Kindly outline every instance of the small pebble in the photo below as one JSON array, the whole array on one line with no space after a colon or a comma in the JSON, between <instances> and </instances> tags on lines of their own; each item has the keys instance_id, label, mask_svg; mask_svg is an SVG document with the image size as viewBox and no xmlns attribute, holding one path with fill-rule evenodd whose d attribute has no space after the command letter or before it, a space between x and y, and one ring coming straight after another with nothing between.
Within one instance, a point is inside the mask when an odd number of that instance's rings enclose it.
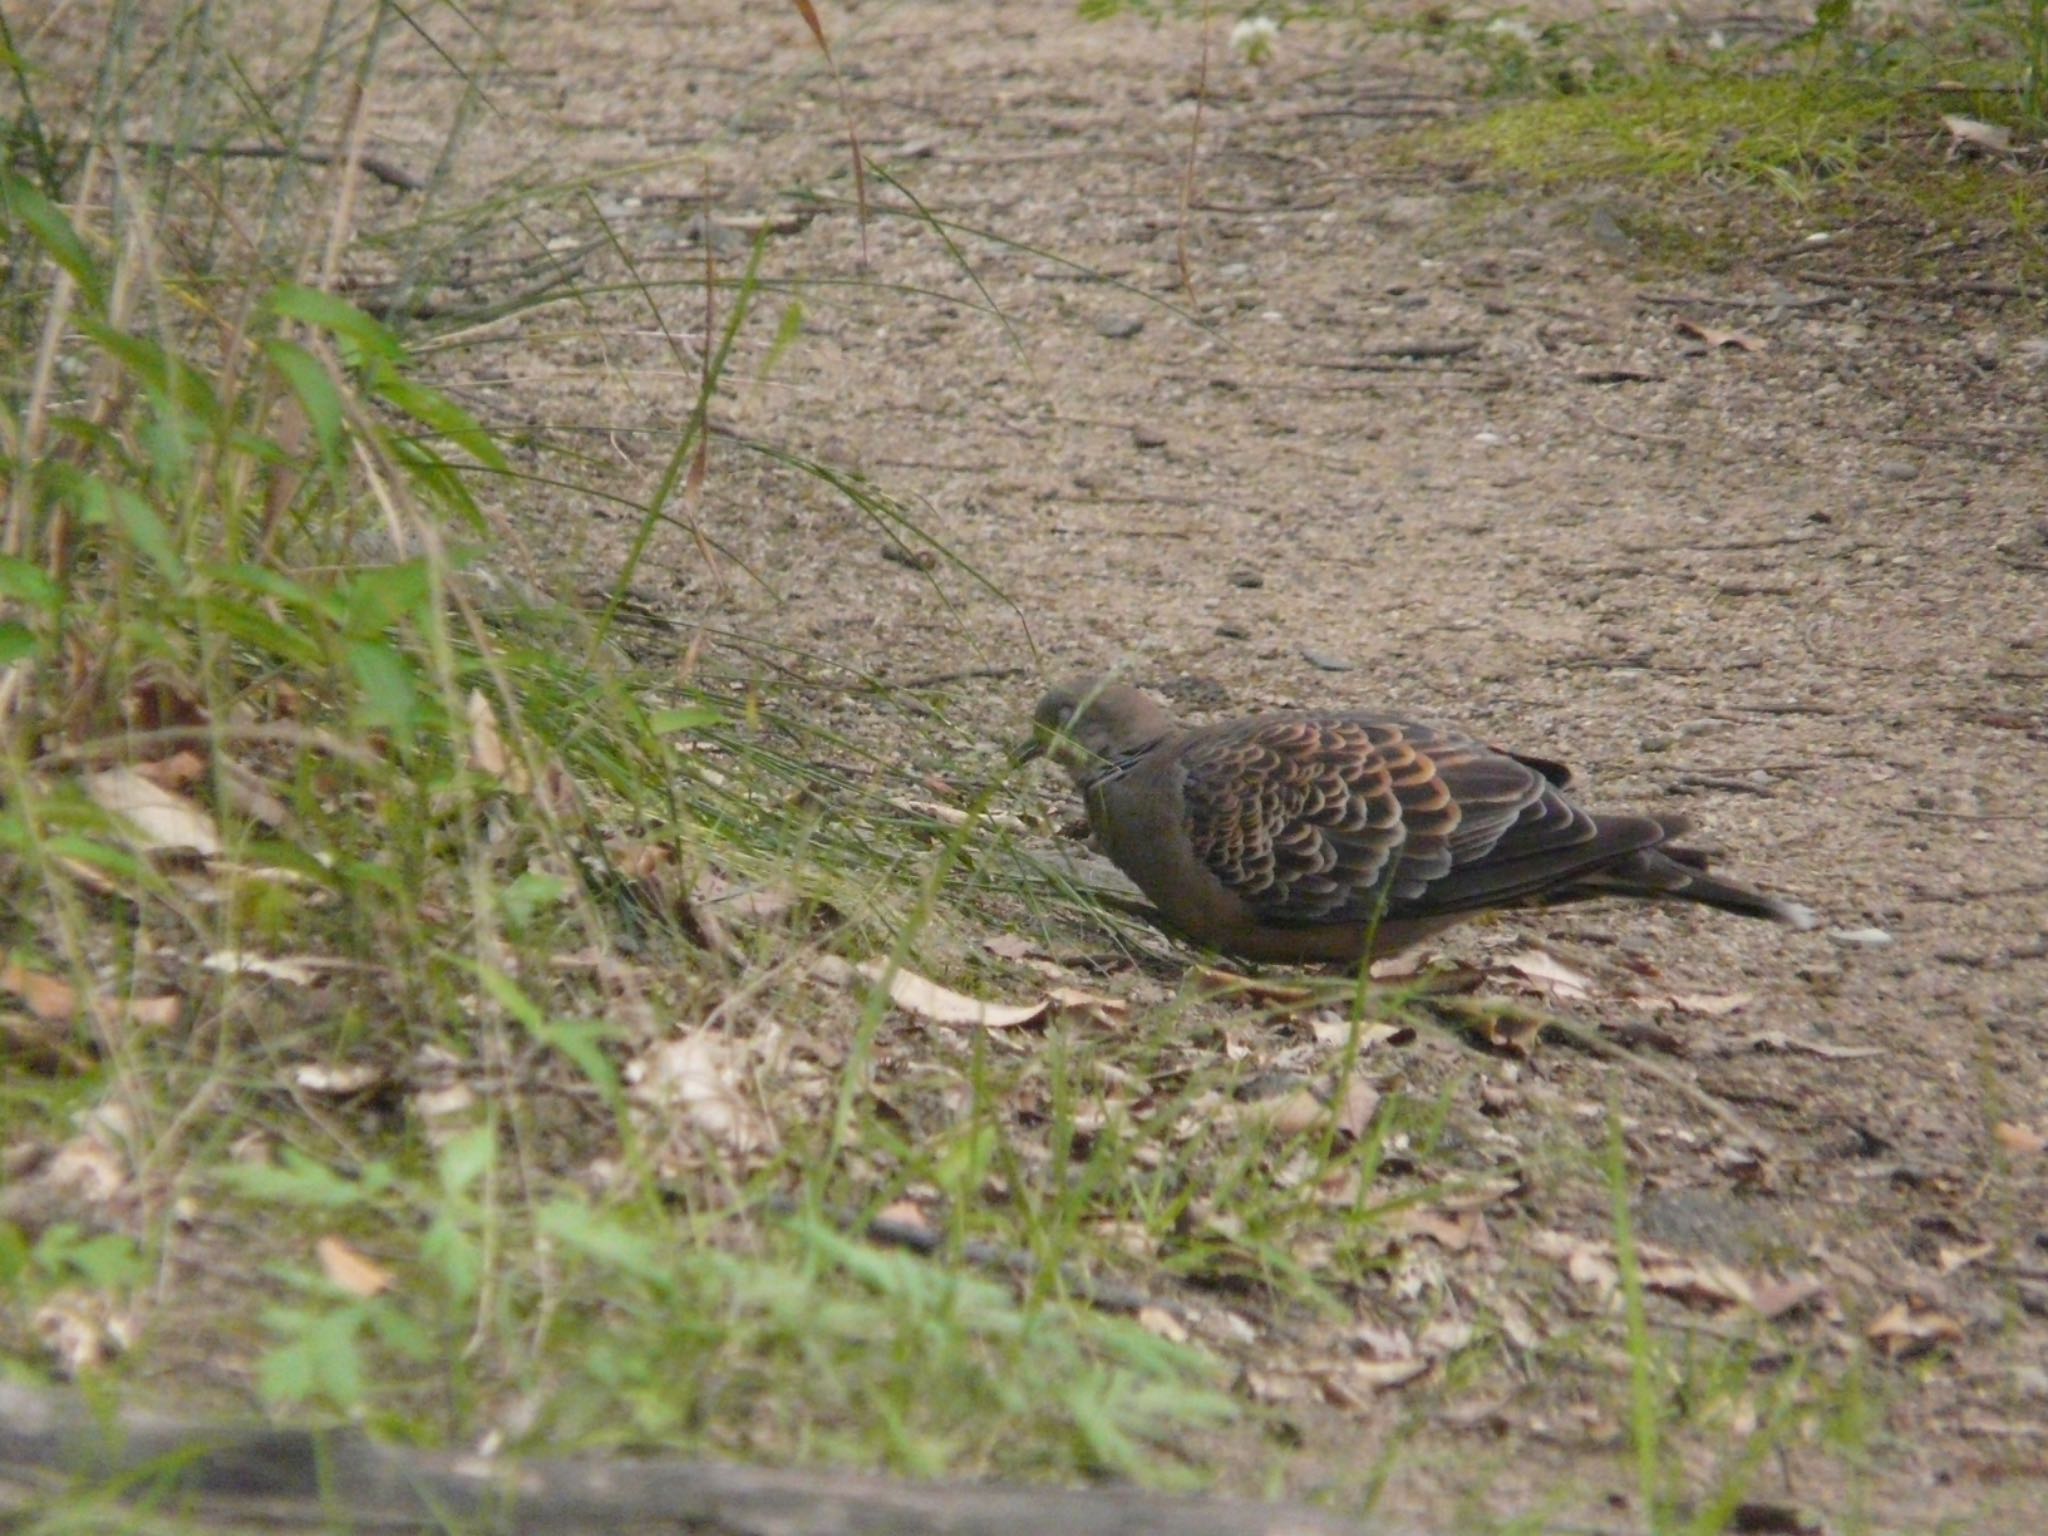
<instances>
[{"instance_id":1,"label":"small pebble","mask_svg":"<svg viewBox=\"0 0 2048 1536\"><path fill-rule=\"evenodd\" d=\"M1140 426L1133 429L1133 442L1138 448L1149 450L1162 448L1166 446L1168 440L1164 432L1153 426Z\"/></svg>"},{"instance_id":2,"label":"small pebble","mask_svg":"<svg viewBox=\"0 0 2048 1536\"><path fill-rule=\"evenodd\" d=\"M1900 483L1909 482L1918 478L1922 467L1912 459L1900 457L1890 457L1878 460L1874 469L1881 478Z\"/></svg>"},{"instance_id":3,"label":"small pebble","mask_svg":"<svg viewBox=\"0 0 2048 1536\"><path fill-rule=\"evenodd\" d=\"M1245 640L1250 638L1250 632L1242 626L1232 623L1226 623L1216 626L1215 633L1220 637L1237 640Z\"/></svg>"},{"instance_id":4,"label":"small pebble","mask_svg":"<svg viewBox=\"0 0 2048 1536\"><path fill-rule=\"evenodd\" d=\"M1303 648L1300 653L1303 659L1313 666L1321 670L1333 672L1343 672L1355 669L1354 663L1339 656L1309 648Z\"/></svg>"},{"instance_id":5,"label":"small pebble","mask_svg":"<svg viewBox=\"0 0 2048 1536\"><path fill-rule=\"evenodd\" d=\"M1097 323L1097 331L1103 338L1118 340L1128 339L1140 333L1144 327L1144 320L1137 316L1108 316Z\"/></svg>"},{"instance_id":6,"label":"small pebble","mask_svg":"<svg viewBox=\"0 0 2048 1536\"><path fill-rule=\"evenodd\" d=\"M1264 587L1264 576L1257 570L1250 567L1239 567L1230 572L1228 578L1231 585L1245 589L1257 589Z\"/></svg>"},{"instance_id":7,"label":"small pebble","mask_svg":"<svg viewBox=\"0 0 2048 1536\"><path fill-rule=\"evenodd\" d=\"M1850 929L1832 929L1826 934L1830 941L1843 948L1858 949L1876 949L1890 946L1894 941L1894 936L1885 929L1874 927Z\"/></svg>"}]
</instances>

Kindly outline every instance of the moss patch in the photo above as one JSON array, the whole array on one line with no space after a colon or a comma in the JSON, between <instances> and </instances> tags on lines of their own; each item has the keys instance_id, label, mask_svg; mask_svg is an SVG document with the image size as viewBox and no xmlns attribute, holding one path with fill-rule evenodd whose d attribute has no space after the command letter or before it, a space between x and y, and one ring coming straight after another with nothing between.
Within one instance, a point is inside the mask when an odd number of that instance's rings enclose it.
<instances>
[{"instance_id":1,"label":"moss patch","mask_svg":"<svg viewBox=\"0 0 2048 1536\"><path fill-rule=\"evenodd\" d=\"M1466 122L1416 135L1407 149L1417 160L1477 164L1551 191L1585 190L1632 240L1648 270L1714 269L1819 231L1855 230L1866 257L1899 276L1938 280L1987 278L2038 285L2048 277L2048 202L2038 158L1988 158L1954 144L1942 121L1945 114L1995 123L2012 111L2011 97L1964 92L1929 93L1840 67L1817 66L1792 72L1666 70L1609 90L1520 101Z\"/></svg>"}]
</instances>

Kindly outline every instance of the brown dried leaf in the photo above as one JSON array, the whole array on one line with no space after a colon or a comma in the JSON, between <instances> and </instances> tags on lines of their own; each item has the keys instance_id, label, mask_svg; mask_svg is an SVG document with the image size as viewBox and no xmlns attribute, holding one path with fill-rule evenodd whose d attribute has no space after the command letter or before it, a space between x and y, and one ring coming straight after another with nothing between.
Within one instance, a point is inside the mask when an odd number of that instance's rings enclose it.
<instances>
[{"instance_id":1,"label":"brown dried leaf","mask_svg":"<svg viewBox=\"0 0 2048 1536\"><path fill-rule=\"evenodd\" d=\"M1392 1223L1394 1229L1406 1235L1427 1239L1448 1252L1463 1252L1484 1240L1487 1234L1483 1215L1477 1209L1450 1213L1419 1207L1401 1213Z\"/></svg>"},{"instance_id":2,"label":"brown dried leaf","mask_svg":"<svg viewBox=\"0 0 2048 1536\"><path fill-rule=\"evenodd\" d=\"M1319 995L1316 989L1296 984L1278 983L1246 976L1216 967L1197 966L1191 974L1197 991L1205 995L1217 995L1234 1002L1284 1008L1297 1007L1315 1002Z\"/></svg>"},{"instance_id":3,"label":"brown dried leaf","mask_svg":"<svg viewBox=\"0 0 2048 1536\"><path fill-rule=\"evenodd\" d=\"M1865 1336L1888 1358L1895 1360L1912 1358L1938 1349L1960 1343L1964 1337L1964 1329L1958 1320L1915 1301L1900 1301L1889 1308L1870 1324Z\"/></svg>"},{"instance_id":4,"label":"brown dried leaf","mask_svg":"<svg viewBox=\"0 0 2048 1536\"><path fill-rule=\"evenodd\" d=\"M1937 1268L1939 1273L1945 1275L1972 1264L1992 1254L1995 1250L1995 1244L1987 1239L1956 1246L1940 1245L1937 1250Z\"/></svg>"},{"instance_id":5,"label":"brown dried leaf","mask_svg":"<svg viewBox=\"0 0 2048 1536\"><path fill-rule=\"evenodd\" d=\"M31 1325L62 1376L73 1379L106 1365L131 1345L135 1332L134 1320L111 1309L105 1298L76 1292L64 1292L37 1308Z\"/></svg>"},{"instance_id":6,"label":"brown dried leaf","mask_svg":"<svg viewBox=\"0 0 2048 1536\"><path fill-rule=\"evenodd\" d=\"M2000 1122L1993 1126L1993 1137L2007 1153L2017 1156L2035 1156L2048 1149L2048 1135L2028 1125L2012 1122Z\"/></svg>"},{"instance_id":7,"label":"brown dried leaf","mask_svg":"<svg viewBox=\"0 0 2048 1536\"><path fill-rule=\"evenodd\" d=\"M746 1074L742 1052L727 1038L701 1032L663 1043L627 1065L625 1076L638 1100L654 1110L679 1114L684 1124L731 1151L748 1155L774 1146L774 1128L742 1090Z\"/></svg>"},{"instance_id":8,"label":"brown dried leaf","mask_svg":"<svg viewBox=\"0 0 2048 1536\"><path fill-rule=\"evenodd\" d=\"M96 1001L96 1010L103 1016L148 1029L168 1029L176 1026L182 1016L183 999L175 993L129 999L122 1003L113 1003L103 1000Z\"/></svg>"},{"instance_id":9,"label":"brown dried leaf","mask_svg":"<svg viewBox=\"0 0 2048 1536\"><path fill-rule=\"evenodd\" d=\"M929 1234L933 1229L924 1209L913 1200L903 1199L892 1202L876 1213L875 1222Z\"/></svg>"},{"instance_id":10,"label":"brown dried leaf","mask_svg":"<svg viewBox=\"0 0 2048 1536\"><path fill-rule=\"evenodd\" d=\"M1747 1280L1731 1268L1713 1260L1690 1260L1668 1257L1654 1258L1645 1253L1640 1260L1643 1285L1646 1289L1670 1296L1686 1304L1722 1308L1754 1305L1754 1292Z\"/></svg>"},{"instance_id":11,"label":"brown dried leaf","mask_svg":"<svg viewBox=\"0 0 2048 1536\"><path fill-rule=\"evenodd\" d=\"M1411 1043L1418 1037L1414 1026L1394 1026L1377 1022L1362 1022L1357 1029L1357 1050L1360 1057L1381 1044L1398 1046ZM1309 1021L1315 1041L1320 1045L1342 1048L1349 1044L1353 1028L1349 1020L1335 1014L1317 1013Z\"/></svg>"},{"instance_id":12,"label":"brown dried leaf","mask_svg":"<svg viewBox=\"0 0 2048 1536\"><path fill-rule=\"evenodd\" d=\"M1354 1076L1346 1085L1344 1092L1335 1109L1335 1123L1338 1136L1354 1141L1363 1137L1375 1114L1381 1101L1380 1092L1361 1078Z\"/></svg>"},{"instance_id":13,"label":"brown dried leaf","mask_svg":"<svg viewBox=\"0 0 2048 1536\"><path fill-rule=\"evenodd\" d=\"M1355 1391L1367 1394L1398 1388L1413 1382L1430 1371L1431 1361L1411 1355L1405 1358L1346 1361L1323 1372L1316 1373L1327 1394L1333 1387L1340 1394ZM1338 1401L1336 1406L1363 1406L1359 1403Z\"/></svg>"},{"instance_id":14,"label":"brown dried leaf","mask_svg":"<svg viewBox=\"0 0 2048 1536\"><path fill-rule=\"evenodd\" d=\"M1108 1026L1121 1025L1128 1020L1129 1004L1126 1000L1097 994L1086 990L1067 986L1055 986L1049 989L1048 998L1055 1013L1062 1018Z\"/></svg>"},{"instance_id":15,"label":"brown dried leaf","mask_svg":"<svg viewBox=\"0 0 2048 1536\"><path fill-rule=\"evenodd\" d=\"M1746 351L1767 351L1768 343L1741 330L1720 329L1682 318L1675 321L1675 328L1679 333L1700 340L1711 350L1731 347Z\"/></svg>"},{"instance_id":16,"label":"brown dried leaf","mask_svg":"<svg viewBox=\"0 0 2048 1536\"><path fill-rule=\"evenodd\" d=\"M511 761L504 744L496 714L488 697L479 689L473 689L467 699L467 713L470 732L469 765L472 769L502 780L507 779Z\"/></svg>"},{"instance_id":17,"label":"brown dried leaf","mask_svg":"<svg viewBox=\"0 0 2048 1536\"><path fill-rule=\"evenodd\" d=\"M1758 1314L1768 1320L1774 1320L1800 1309L1823 1296L1826 1291L1825 1283L1816 1276L1796 1276L1783 1280L1766 1280L1753 1287L1752 1305Z\"/></svg>"},{"instance_id":18,"label":"brown dried leaf","mask_svg":"<svg viewBox=\"0 0 2048 1536\"><path fill-rule=\"evenodd\" d=\"M62 1023L75 1017L79 1004L76 989L60 978L24 968L17 962L10 961L0 971L0 989L18 996L35 1018L47 1023Z\"/></svg>"},{"instance_id":19,"label":"brown dried leaf","mask_svg":"<svg viewBox=\"0 0 2048 1536\"><path fill-rule=\"evenodd\" d=\"M1247 1114L1267 1121L1275 1132L1284 1137L1293 1137L1305 1134L1322 1124L1326 1111L1324 1104L1306 1087L1277 1097L1256 1101L1247 1107Z\"/></svg>"},{"instance_id":20,"label":"brown dried leaf","mask_svg":"<svg viewBox=\"0 0 2048 1536\"><path fill-rule=\"evenodd\" d=\"M298 1091L323 1098L352 1098L383 1086L391 1077L388 1068L380 1063L359 1062L333 1065L310 1063L296 1068L292 1074L292 1084Z\"/></svg>"},{"instance_id":21,"label":"brown dried leaf","mask_svg":"<svg viewBox=\"0 0 2048 1536\"><path fill-rule=\"evenodd\" d=\"M1678 1012L1713 1018L1725 1017L1747 1008L1754 1000L1754 994L1747 992L1735 992L1718 994L1675 992L1644 997L1638 1000L1641 1005L1652 1010L1667 1008Z\"/></svg>"},{"instance_id":22,"label":"brown dried leaf","mask_svg":"<svg viewBox=\"0 0 2048 1536\"><path fill-rule=\"evenodd\" d=\"M207 771L207 760L190 749L180 751L162 760L135 763L134 771L167 792L180 790L204 777Z\"/></svg>"},{"instance_id":23,"label":"brown dried leaf","mask_svg":"<svg viewBox=\"0 0 2048 1536\"><path fill-rule=\"evenodd\" d=\"M89 797L105 811L127 823L144 851L175 850L195 852L205 858L220 854L224 846L212 818L191 800L163 788L131 767L119 766L84 776L84 784Z\"/></svg>"},{"instance_id":24,"label":"brown dried leaf","mask_svg":"<svg viewBox=\"0 0 2048 1536\"><path fill-rule=\"evenodd\" d=\"M1966 146L1986 153L2007 154L2012 146L2012 131L2005 127L1962 116L1943 114L1942 122L1950 134L1954 148Z\"/></svg>"},{"instance_id":25,"label":"brown dried leaf","mask_svg":"<svg viewBox=\"0 0 2048 1536\"><path fill-rule=\"evenodd\" d=\"M1486 1045L1519 1057L1531 1057L1545 1022L1539 1017L1520 1010L1482 1009L1469 1016L1472 1029Z\"/></svg>"},{"instance_id":26,"label":"brown dried leaf","mask_svg":"<svg viewBox=\"0 0 2048 1536\"><path fill-rule=\"evenodd\" d=\"M1177 1344L1187 1344L1192 1336L1179 1318L1164 1308L1154 1305L1140 1307L1136 1314L1136 1320L1139 1326L1156 1335Z\"/></svg>"},{"instance_id":27,"label":"brown dried leaf","mask_svg":"<svg viewBox=\"0 0 2048 1536\"><path fill-rule=\"evenodd\" d=\"M1498 969L1512 973L1528 983L1533 991L1565 1001L1582 1001L1591 996L1595 985L1593 979L1545 951L1532 948L1514 952L1498 963Z\"/></svg>"},{"instance_id":28,"label":"brown dried leaf","mask_svg":"<svg viewBox=\"0 0 2048 1536\"><path fill-rule=\"evenodd\" d=\"M1044 957L1044 951L1038 943L1020 934L1006 933L986 937L981 940L981 946L988 953L998 958L1015 962Z\"/></svg>"},{"instance_id":29,"label":"brown dried leaf","mask_svg":"<svg viewBox=\"0 0 2048 1536\"><path fill-rule=\"evenodd\" d=\"M941 985L901 966L892 971L885 960L871 960L855 966L854 971L872 981L885 982L892 1002L906 1012L925 1021L944 1025L995 1029L1015 1027L1044 1021L1052 1009L1051 1000L1043 999L1033 1004L1008 1005L987 1003Z\"/></svg>"},{"instance_id":30,"label":"brown dried leaf","mask_svg":"<svg viewBox=\"0 0 2048 1536\"><path fill-rule=\"evenodd\" d=\"M1875 1047L1846 1047L1809 1037L1797 1037L1778 1030L1764 1030L1745 1037L1738 1043L1743 1047L1766 1052L1800 1053L1830 1060L1855 1060L1880 1056L1884 1051Z\"/></svg>"},{"instance_id":31,"label":"brown dried leaf","mask_svg":"<svg viewBox=\"0 0 2048 1536\"><path fill-rule=\"evenodd\" d=\"M328 963L316 957L267 957L234 950L221 950L203 957L199 964L205 969L228 975L249 975L302 987L318 985L322 970L329 968Z\"/></svg>"},{"instance_id":32,"label":"brown dried leaf","mask_svg":"<svg viewBox=\"0 0 2048 1536\"><path fill-rule=\"evenodd\" d=\"M331 1234L321 1237L315 1244L316 1257L327 1279L345 1292L362 1299L373 1298L391 1289L396 1279L392 1272L369 1259L340 1237Z\"/></svg>"}]
</instances>

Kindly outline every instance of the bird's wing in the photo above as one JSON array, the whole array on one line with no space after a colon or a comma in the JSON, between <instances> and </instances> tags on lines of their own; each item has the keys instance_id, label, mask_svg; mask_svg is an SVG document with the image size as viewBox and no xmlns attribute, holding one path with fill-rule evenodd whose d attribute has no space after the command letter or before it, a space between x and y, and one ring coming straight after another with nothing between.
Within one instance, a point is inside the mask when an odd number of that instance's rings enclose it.
<instances>
[{"instance_id":1,"label":"bird's wing","mask_svg":"<svg viewBox=\"0 0 2048 1536\"><path fill-rule=\"evenodd\" d=\"M1512 903L1554 891L1631 851L1661 842L1665 831L1648 817L1592 818L1557 791L1558 765L1506 755L1446 728L1354 715L1277 717L1193 732L1180 749L1187 833L1197 860L1265 922L1282 926L1369 923L1378 915L1391 919L1423 918Z\"/></svg>"}]
</instances>

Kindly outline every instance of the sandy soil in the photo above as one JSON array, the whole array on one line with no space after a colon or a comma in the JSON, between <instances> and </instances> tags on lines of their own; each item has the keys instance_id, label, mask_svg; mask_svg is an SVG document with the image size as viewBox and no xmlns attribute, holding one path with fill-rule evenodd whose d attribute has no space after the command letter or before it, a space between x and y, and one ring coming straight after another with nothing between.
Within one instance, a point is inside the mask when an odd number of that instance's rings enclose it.
<instances>
[{"instance_id":1,"label":"sandy soil","mask_svg":"<svg viewBox=\"0 0 2048 1536\"><path fill-rule=\"evenodd\" d=\"M1120 664L1198 713L1327 702L1451 717L1580 767L1592 801L1685 810L1741 871L1821 906L1836 931L1883 930L1878 948L1690 913L1599 910L1517 929L1607 969L1647 959L1678 989L1755 995L1739 1018L1679 1023L1698 1050L1671 1068L1750 1120L1778 1150L1762 1192L1736 1159L1709 1156L1717 1128L1696 1103L1593 1061L1544 1066L1564 1104L1628 1095L1652 1238L1736 1261L1754 1252L1757 1223L1817 1258L1842 1302L1838 1347L1903 1299L1960 1322L1965 1340L1895 1399L1863 1490L1789 1465L1774 1491L1883 1528L1944 1515L1995 1531L2042 1497L2048 1250L2040 1159L2006 1165L1993 1125L2048 1125L2048 843L2037 773L2048 730L2048 461L2038 429L2048 378L2038 311L1802 282L1783 264L1652 282L1602 214L1628 189L1560 202L1387 156L1388 135L1459 106L1451 64L1338 29L1291 28L1270 67L1245 69L1195 23L1079 25L1064 2L999 4L866 6L831 23L867 148L953 230L959 256L881 186L863 275L838 105L793 11L691 20L645 5L509 27L485 159L602 177L593 191L650 282L699 270L689 220L706 158L719 219L780 221L763 272L802 299L804 334L769 379L738 383L718 407L731 429L862 470L1017 606L943 565L929 576L884 557L884 533L808 480L721 450L700 513L705 531L760 576L711 575L686 537L666 536L638 578L651 608L790 647L723 652L723 665L815 683L818 708L864 739L891 740L899 717L845 691L852 669L895 683L985 667L942 692L965 751L1011 738L1044 676ZM588 432L644 495L692 398L693 339L677 354L630 295L611 324L524 319L471 386L491 412ZM1629 1480L1613 1426L1552 1390L1423 1419L1382 1506L1441 1512L1449 1485L1503 1514L1536 1498L1621 1525ZM632 524L565 495L550 526L560 548L604 580ZM1360 1458L1358 1419L1301 1404L1297 1490ZM1843 1057L1711 1047L1769 1032L1843 1049ZM1601 1231L1598 1192L1558 1190L1549 1216ZM1704 350L1675 320L1744 331L1759 347ZM688 288L656 291L671 329L701 329ZM1982 1241L1993 1251L1946 1274L1943 1260ZM1422 362L1388 355L1416 343L1456 354Z\"/></svg>"},{"instance_id":2,"label":"sandy soil","mask_svg":"<svg viewBox=\"0 0 2048 1536\"><path fill-rule=\"evenodd\" d=\"M636 291L476 327L442 344L442 374L496 419L525 420L645 496L695 395L702 166L722 224L770 221L765 310L801 299L804 330L768 378L753 378L774 325L752 326L715 417L730 430L860 469L1004 593L884 557L885 534L812 481L720 444L699 518L730 559L712 573L685 535L664 533L636 580L651 609L756 640L711 651L711 665L811 687L820 713L865 740L894 740L902 717L849 683L965 674L938 691L967 756L1011 738L1046 676L1119 664L1200 715L1292 704L1361 704L1459 720L1581 768L1589 801L1685 811L1739 871L1824 909L1832 938L1689 912L1595 909L1480 936L1481 948L1535 936L1605 977L1653 963L1673 990L1754 996L1738 1016L1670 1023L1693 1049L1662 1067L1751 1122L1776 1148L1761 1180L1693 1097L1596 1057L1542 1056L1527 1069L1568 1110L1624 1097L1651 1238L1743 1261L1760 1222L1828 1280L1841 1316L1814 1325L1821 1353L1852 1351L1885 1308L1914 1299L1962 1333L1923 1365L1880 1366L1886 1415L1860 1486L1796 1455L1763 1481L1846 1528L2014 1530L2048 1493L2048 1176L1994 1138L2001 1121L2048 1129L2048 838L2039 775L2048 729L2047 327L2022 304L1803 282L1797 263L1653 280L1602 209L1627 205L1628 188L1556 200L1388 155L1390 135L1463 107L1453 67L1398 39L1295 26L1265 69L1244 68L1195 22L1079 24L1069 0L907 3L827 13L867 149L952 230L958 256L885 185L861 255L839 105L793 7L541 6L511 17L452 204L515 175L586 178L658 306ZM1305 1448L1286 1476L1299 1494L1409 1433L1382 1508L1418 1513L1550 1506L1576 1522L1627 1529L1633 1475L1612 1422L1570 1411L1578 1387L1533 1382L1474 1409L1286 1407ZM402 36L371 140L393 159L428 161L452 101L438 63ZM634 521L566 491L514 509L534 539L604 583ZM1530 1196L1530 1225L1601 1231L1597 1182ZM582 239L590 210L537 198L527 227L534 241ZM1743 331L1757 347L1704 349L1675 320ZM1754 1048L1766 1032L1840 1052ZM718 233L725 270L744 260L744 235ZM369 190L373 227L405 196ZM1629 1007L1596 997L1581 1015L1612 1021Z\"/></svg>"}]
</instances>

